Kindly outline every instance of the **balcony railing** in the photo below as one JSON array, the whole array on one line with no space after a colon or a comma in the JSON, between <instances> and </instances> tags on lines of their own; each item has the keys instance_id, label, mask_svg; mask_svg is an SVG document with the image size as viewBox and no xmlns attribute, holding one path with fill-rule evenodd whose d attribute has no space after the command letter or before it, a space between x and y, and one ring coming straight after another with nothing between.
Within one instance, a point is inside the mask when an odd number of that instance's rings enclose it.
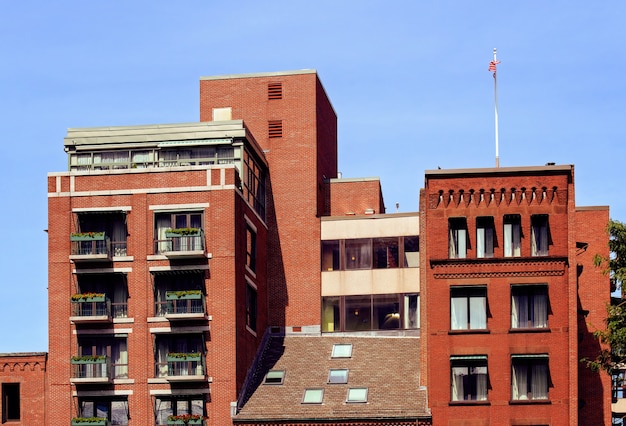
<instances>
[{"instance_id":1,"label":"balcony railing","mask_svg":"<svg viewBox=\"0 0 626 426\"><path fill-rule=\"evenodd\" d=\"M181 291L170 291L166 292L165 301L156 302L156 315L174 319L178 318L183 319L204 317L205 311L205 307L204 296L200 290L185 290Z\"/></svg>"},{"instance_id":2,"label":"balcony railing","mask_svg":"<svg viewBox=\"0 0 626 426\"><path fill-rule=\"evenodd\" d=\"M76 261L105 261L110 260L112 255L110 239L106 236L104 232L86 232L82 233L74 233L70 235L71 249L70 259Z\"/></svg>"},{"instance_id":3,"label":"balcony railing","mask_svg":"<svg viewBox=\"0 0 626 426\"><path fill-rule=\"evenodd\" d=\"M205 359L204 354L198 353L190 353L186 354L178 353L171 353L167 355L167 361L154 364L156 368L156 377L163 377L170 381L200 381L205 379L206 370L205 365Z\"/></svg>"},{"instance_id":4,"label":"balcony railing","mask_svg":"<svg viewBox=\"0 0 626 426\"><path fill-rule=\"evenodd\" d=\"M103 295L100 297L89 297L79 298L80 294L76 295L72 296L71 303L72 311L70 319L74 322L99 322L103 321L106 322L111 321L111 301Z\"/></svg>"},{"instance_id":5,"label":"balcony railing","mask_svg":"<svg viewBox=\"0 0 626 426\"><path fill-rule=\"evenodd\" d=\"M179 230L171 230L165 233L165 239L155 240L155 253L165 255L169 257L193 257L204 256L205 252L204 233L202 229L197 229L194 231L188 231L187 230L194 228L184 228L184 229L188 232L183 233L173 232Z\"/></svg>"},{"instance_id":6,"label":"balcony railing","mask_svg":"<svg viewBox=\"0 0 626 426\"><path fill-rule=\"evenodd\" d=\"M109 422L107 418L89 417L81 417L77 418L73 418L71 421L71 426L109 426Z\"/></svg>"},{"instance_id":7,"label":"balcony railing","mask_svg":"<svg viewBox=\"0 0 626 426\"><path fill-rule=\"evenodd\" d=\"M72 375L71 377L73 382L95 383L100 382L108 382L110 379L110 373L111 367L109 358L105 356L76 356L71 358Z\"/></svg>"}]
</instances>

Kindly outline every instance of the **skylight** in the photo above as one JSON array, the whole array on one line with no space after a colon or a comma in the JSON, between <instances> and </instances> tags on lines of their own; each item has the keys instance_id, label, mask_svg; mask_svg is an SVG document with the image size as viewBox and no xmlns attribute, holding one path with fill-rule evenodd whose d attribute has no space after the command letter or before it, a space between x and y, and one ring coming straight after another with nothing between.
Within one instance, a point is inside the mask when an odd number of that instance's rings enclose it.
<instances>
[{"instance_id":1,"label":"skylight","mask_svg":"<svg viewBox=\"0 0 626 426\"><path fill-rule=\"evenodd\" d=\"M324 390L322 389L305 389L302 401L302 404L322 404Z\"/></svg>"},{"instance_id":2,"label":"skylight","mask_svg":"<svg viewBox=\"0 0 626 426\"><path fill-rule=\"evenodd\" d=\"M265 379L264 384L274 384L278 385L283 384L285 374L285 370L270 370L266 375Z\"/></svg>"},{"instance_id":3,"label":"skylight","mask_svg":"<svg viewBox=\"0 0 626 426\"><path fill-rule=\"evenodd\" d=\"M352 354L352 344L334 344L333 347L331 357L334 358L350 358Z\"/></svg>"},{"instance_id":4,"label":"skylight","mask_svg":"<svg viewBox=\"0 0 626 426\"><path fill-rule=\"evenodd\" d=\"M350 388L348 390L346 402L349 403L363 403L367 402L368 388Z\"/></svg>"},{"instance_id":5,"label":"skylight","mask_svg":"<svg viewBox=\"0 0 626 426\"><path fill-rule=\"evenodd\" d=\"M332 369L329 371L328 382L332 384L336 383L347 383L348 377L348 370L346 369Z\"/></svg>"}]
</instances>

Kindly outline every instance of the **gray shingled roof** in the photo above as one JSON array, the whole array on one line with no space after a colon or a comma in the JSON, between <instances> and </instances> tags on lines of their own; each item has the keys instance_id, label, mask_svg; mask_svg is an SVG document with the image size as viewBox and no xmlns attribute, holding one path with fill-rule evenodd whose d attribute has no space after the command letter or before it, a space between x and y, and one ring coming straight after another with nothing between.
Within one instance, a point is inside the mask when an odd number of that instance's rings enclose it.
<instances>
[{"instance_id":1,"label":"gray shingled roof","mask_svg":"<svg viewBox=\"0 0 626 426\"><path fill-rule=\"evenodd\" d=\"M258 377L262 377L270 370L285 370L284 383L280 385L259 384L234 419L235 423L270 421L332 419L413 419L430 416L427 405L426 388L420 388L419 373L420 338L410 337L323 336L274 336L270 338L269 346L257 372ZM347 392L350 387L368 387L367 403L346 403ZM324 392L322 404L301 404L305 388L323 388ZM331 351L335 343L349 343L353 345L351 358L331 359ZM344 368L349 370L347 384L328 384L328 374L331 369Z\"/></svg>"}]
</instances>

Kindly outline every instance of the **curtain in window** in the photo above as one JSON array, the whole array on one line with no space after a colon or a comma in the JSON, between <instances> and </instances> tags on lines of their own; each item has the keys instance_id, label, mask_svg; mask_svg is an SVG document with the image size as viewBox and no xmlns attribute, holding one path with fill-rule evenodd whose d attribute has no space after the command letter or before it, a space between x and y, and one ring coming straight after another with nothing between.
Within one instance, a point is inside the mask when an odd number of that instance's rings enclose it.
<instances>
[{"instance_id":1,"label":"curtain in window","mask_svg":"<svg viewBox=\"0 0 626 426\"><path fill-rule=\"evenodd\" d=\"M476 254L478 258L484 258L486 254L486 231L488 231L484 228L477 228L476 249Z\"/></svg>"},{"instance_id":2,"label":"curtain in window","mask_svg":"<svg viewBox=\"0 0 626 426\"><path fill-rule=\"evenodd\" d=\"M156 226L157 228L156 237L159 242L157 244L157 249L158 253L162 253L166 251L170 250L170 245L169 241L167 241L165 233L166 230L171 228L171 219L169 215L158 215L156 219Z\"/></svg>"},{"instance_id":3,"label":"curtain in window","mask_svg":"<svg viewBox=\"0 0 626 426\"><path fill-rule=\"evenodd\" d=\"M111 425L128 425L128 414L127 401L111 401Z\"/></svg>"},{"instance_id":4,"label":"curtain in window","mask_svg":"<svg viewBox=\"0 0 626 426\"><path fill-rule=\"evenodd\" d=\"M528 327L528 296L525 294L514 294L512 297L512 303L511 316L512 328L524 328Z\"/></svg>"},{"instance_id":5,"label":"curtain in window","mask_svg":"<svg viewBox=\"0 0 626 426\"><path fill-rule=\"evenodd\" d=\"M512 400L524 400L528 399L527 393L528 389L527 381L528 373L528 366L524 363L515 363L512 368L513 372L512 377Z\"/></svg>"},{"instance_id":6,"label":"curtain in window","mask_svg":"<svg viewBox=\"0 0 626 426\"><path fill-rule=\"evenodd\" d=\"M537 328L543 328L547 327L547 314L548 310L547 303L548 299L546 294L542 292L537 292L539 293L534 294L533 301L534 301L533 312L534 319L533 326Z\"/></svg>"},{"instance_id":7,"label":"curtain in window","mask_svg":"<svg viewBox=\"0 0 626 426\"><path fill-rule=\"evenodd\" d=\"M452 401L461 401L465 399L464 390L464 378L467 374L467 367L452 367Z\"/></svg>"},{"instance_id":8,"label":"curtain in window","mask_svg":"<svg viewBox=\"0 0 626 426\"><path fill-rule=\"evenodd\" d=\"M466 230L462 228L451 227L450 230L449 257L452 258L466 258L466 239L467 237Z\"/></svg>"},{"instance_id":9,"label":"curtain in window","mask_svg":"<svg viewBox=\"0 0 626 426\"><path fill-rule=\"evenodd\" d=\"M119 280L123 282L117 282L114 286L113 296L114 310L114 317L119 318L123 318L127 317L127 310L126 305L128 298L126 283L122 281L124 280Z\"/></svg>"},{"instance_id":10,"label":"curtain in window","mask_svg":"<svg viewBox=\"0 0 626 426\"><path fill-rule=\"evenodd\" d=\"M475 377L476 381L476 400L482 401L483 400L487 400L487 367L483 366L478 367L471 368L472 373Z\"/></svg>"},{"instance_id":11,"label":"curtain in window","mask_svg":"<svg viewBox=\"0 0 626 426\"><path fill-rule=\"evenodd\" d=\"M152 153L149 151L131 151L131 167L136 168L145 168L149 166L150 154Z\"/></svg>"},{"instance_id":12,"label":"curtain in window","mask_svg":"<svg viewBox=\"0 0 626 426\"><path fill-rule=\"evenodd\" d=\"M467 329L467 320L468 316L467 307L467 297L451 297L451 329L454 330Z\"/></svg>"},{"instance_id":13,"label":"curtain in window","mask_svg":"<svg viewBox=\"0 0 626 426\"><path fill-rule=\"evenodd\" d=\"M167 355L169 352L169 346L166 340L159 340L157 344L157 352L158 372L157 370L158 377L168 377L168 368Z\"/></svg>"},{"instance_id":14,"label":"curtain in window","mask_svg":"<svg viewBox=\"0 0 626 426\"><path fill-rule=\"evenodd\" d=\"M114 378L128 378L128 359L127 344L125 340L119 340L112 348L112 361L115 365L114 372Z\"/></svg>"},{"instance_id":15,"label":"curtain in window","mask_svg":"<svg viewBox=\"0 0 626 426\"><path fill-rule=\"evenodd\" d=\"M172 405L172 401L168 400L164 400L157 397L155 404L156 423L160 425L166 425L168 416L174 414Z\"/></svg>"},{"instance_id":16,"label":"curtain in window","mask_svg":"<svg viewBox=\"0 0 626 426\"><path fill-rule=\"evenodd\" d=\"M533 364L531 372L531 385L532 399L547 399L548 395L547 364L540 362L542 363Z\"/></svg>"},{"instance_id":17,"label":"curtain in window","mask_svg":"<svg viewBox=\"0 0 626 426\"><path fill-rule=\"evenodd\" d=\"M504 223L504 257L515 257L520 256L521 244L521 238L520 227L519 223L515 222L510 222L508 223Z\"/></svg>"},{"instance_id":18,"label":"curtain in window","mask_svg":"<svg viewBox=\"0 0 626 426\"><path fill-rule=\"evenodd\" d=\"M126 256L126 238L127 240L126 226L122 217L117 215L113 221L111 225L112 231L111 239L113 251L114 256Z\"/></svg>"},{"instance_id":19,"label":"curtain in window","mask_svg":"<svg viewBox=\"0 0 626 426\"><path fill-rule=\"evenodd\" d=\"M469 298L470 310L470 329L486 329L486 298L483 296L475 296Z\"/></svg>"}]
</instances>

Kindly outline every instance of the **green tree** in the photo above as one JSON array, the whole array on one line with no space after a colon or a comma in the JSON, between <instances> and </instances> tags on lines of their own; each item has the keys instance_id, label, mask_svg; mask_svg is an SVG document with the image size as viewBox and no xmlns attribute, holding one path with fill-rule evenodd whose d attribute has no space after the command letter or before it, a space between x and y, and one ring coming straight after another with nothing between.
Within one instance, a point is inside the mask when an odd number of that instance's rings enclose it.
<instances>
[{"instance_id":1,"label":"green tree","mask_svg":"<svg viewBox=\"0 0 626 426\"><path fill-rule=\"evenodd\" d=\"M594 335L603 344L603 348L594 360L583 359L593 371L603 370L610 374L612 374L617 365L626 363L626 303L622 297L621 302L607 306L606 329L594 331ZM594 259L595 266L602 268L603 272L611 277L624 297L625 290L623 285L626 281L626 224L610 219L607 229L609 236L609 245L610 253L608 257L595 254Z\"/></svg>"}]
</instances>

